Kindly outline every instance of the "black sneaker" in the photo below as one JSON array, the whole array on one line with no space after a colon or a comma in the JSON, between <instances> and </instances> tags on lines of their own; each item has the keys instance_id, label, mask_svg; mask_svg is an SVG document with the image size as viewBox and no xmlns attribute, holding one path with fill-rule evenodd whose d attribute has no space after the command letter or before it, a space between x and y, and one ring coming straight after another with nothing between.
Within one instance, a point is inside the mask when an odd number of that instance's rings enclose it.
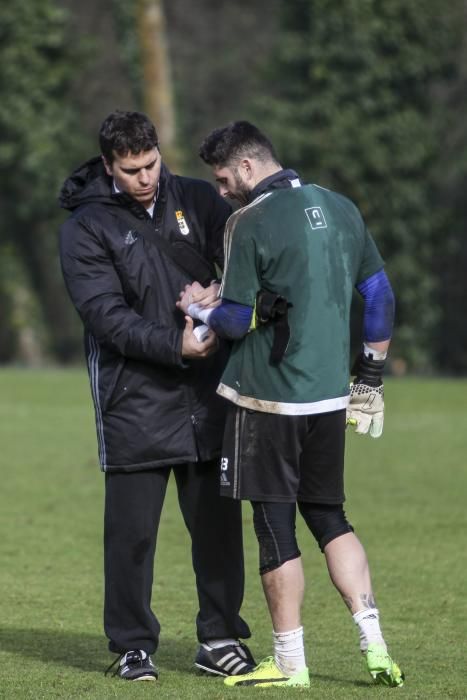
<instances>
[{"instance_id":1,"label":"black sneaker","mask_svg":"<svg viewBox=\"0 0 467 700\"><path fill-rule=\"evenodd\" d=\"M123 654L114 661L105 672L105 675L119 662L118 668L114 671L113 676L117 675L123 679L133 681L144 681L142 680L154 681L158 679L158 673L149 655L143 650L131 650Z\"/></svg>"},{"instance_id":2,"label":"black sneaker","mask_svg":"<svg viewBox=\"0 0 467 700\"><path fill-rule=\"evenodd\" d=\"M195 666L209 674L224 676L228 676L241 675L249 672L257 665L249 649L245 644L238 642L239 643L226 645L219 648L215 648L211 647L207 644L202 644L199 648L195 660Z\"/></svg>"}]
</instances>

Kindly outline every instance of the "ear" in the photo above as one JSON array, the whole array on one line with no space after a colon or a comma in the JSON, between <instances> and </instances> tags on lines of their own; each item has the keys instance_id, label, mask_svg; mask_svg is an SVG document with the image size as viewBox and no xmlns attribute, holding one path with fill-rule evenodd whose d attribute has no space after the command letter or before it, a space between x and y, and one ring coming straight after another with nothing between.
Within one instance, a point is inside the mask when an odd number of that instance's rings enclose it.
<instances>
[{"instance_id":1,"label":"ear","mask_svg":"<svg viewBox=\"0 0 467 700\"><path fill-rule=\"evenodd\" d=\"M102 154L102 159L106 172L109 176L112 176L113 174L112 166L111 166L103 155Z\"/></svg>"},{"instance_id":2,"label":"ear","mask_svg":"<svg viewBox=\"0 0 467 700\"><path fill-rule=\"evenodd\" d=\"M240 166L244 175L247 180L251 180L253 178L254 174L254 165L252 161L248 158L243 158L240 163Z\"/></svg>"}]
</instances>

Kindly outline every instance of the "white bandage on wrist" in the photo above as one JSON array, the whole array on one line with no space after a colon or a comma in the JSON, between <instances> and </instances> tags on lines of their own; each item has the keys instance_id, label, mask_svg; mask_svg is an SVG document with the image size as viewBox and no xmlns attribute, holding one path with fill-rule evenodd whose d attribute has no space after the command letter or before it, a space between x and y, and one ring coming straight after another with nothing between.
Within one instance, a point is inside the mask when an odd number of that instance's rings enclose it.
<instances>
[{"instance_id":1,"label":"white bandage on wrist","mask_svg":"<svg viewBox=\"0 0 467 700\"><path fill-rule=\"evenodd\" d=\"M202 307L200 303L191 303L188 307L187 312L188 310L188 315L195 319L201 320L203 323L208 324L208 320L211 314L214 309L212 308L207 308Z\"/></svg>"},{"instance_id":2,"label":"white bandage on wrist","mask_svg":"<svg viewBox=\"0 0 467 700\"><path fill-rule=\"evenodd\" d=\"M387 356L387 352L382 352L375 349L369 346L365 343L363 343L363 352L366 357L368 357L372 354L373 360L385 360Z\"/></svg>"},{"instance_id":3,"label":"white bandage on wrist","mask_svg":"<svg viewBox=\"0 0 467 700\"><path fill-rule=\"evenodd\" d=\"M202 325L197 326L193 329L193 333L199 342L203 342L207 339L210 330L208 326L204 324L200 324Z\"/></svg>"}]
</instances>

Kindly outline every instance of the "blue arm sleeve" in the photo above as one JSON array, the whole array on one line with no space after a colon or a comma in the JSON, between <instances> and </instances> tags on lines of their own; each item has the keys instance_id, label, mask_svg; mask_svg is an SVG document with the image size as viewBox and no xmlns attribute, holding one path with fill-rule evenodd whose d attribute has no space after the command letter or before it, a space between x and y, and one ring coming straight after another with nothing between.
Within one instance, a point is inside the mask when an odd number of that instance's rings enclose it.
<instances>
[{"instance_id":1,"label":"blue arm sleeve","mask_svg":"<svg viewBox=\"0 0 467 700\"><path fill-rule=\"evenodd\" d=\"M227 299L222 299L221 305L214 309L209 318L208 324L215 332L220 337L234 340L242 337L247 334L250 327L253 311L253 307L233 302Z\"/></svg>"},{"instance_id":2,"label":"blue arm sleeve","mask_svg":"<svg viewBox=\"0 0 467 700\"><path fill-rule=\"evenodd\" d=\"M357 285L357 289L362 296L365 302L364 315L364 341L377 342L390 339L392 334L394 320L395 300L391 285L383 268L376 273Z\"/></svg>"}]
</instances>

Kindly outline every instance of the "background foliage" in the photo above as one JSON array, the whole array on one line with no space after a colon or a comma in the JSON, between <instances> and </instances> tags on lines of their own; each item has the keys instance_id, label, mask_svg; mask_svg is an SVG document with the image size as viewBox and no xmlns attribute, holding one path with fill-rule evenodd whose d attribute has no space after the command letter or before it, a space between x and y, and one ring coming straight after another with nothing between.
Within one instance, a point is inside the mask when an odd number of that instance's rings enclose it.
<instances>
[{"instance_id":1,"label":"background foliage","mask_svg":"<svg viewBox=\"0 0 467 700\"><path fill-rule=\"evenodd\" d=\"M404 357L416 369L428 369L433 361L432 341L442 311L435 298L439 293L439 283L432 271L436 243L447 217L432 205L437 194L444 125L440 117L440 106L432 97L438 82L448 86L456 74L455 54L451 47L459 42L459 18L454 10L444 15L441 3L428 0L408 3L404 0L382 3L366 0L355 3L338 3L328 0L318 3L300 0L283 5L280 41L270 68L272 91L263 93L261 101L264 117L270 121L272 135L280 150L311 180L342 192L357 202L387 262L388 273L397 292L397 329L391 355Z\"/></svg>"},{"instance_id":2,"label":"background foliage","mask_svg":"<svg viewBox=\"0 0 467 700\"><path fill-rule=\"evenodd\" d=\"M308 180L340 191L358 204L385 258L397 297L397 324L392 353L394 371L467 373L467 325L464 321L467 283L464 271L467 258L465 239L466 206L463 189L467 172L467 127L463 116L466 97L466 0L455 0L447 5L438 0L336 2L332 0L277 0L223 4L199 0L195 11L190 0L138 0L130 4L117 0L80 0L37 0L26 4L12 0L0 6L0 207L0 362L76 361L81 356L80 327L62 284L57 259L57 229L62 216L56 206L56 195L67 173L96 151L98 126L113 108L144 109L150 92L166 96L170 91L176 106L177 169L191 175L210 177L197 155L198 144L209 129L236 118L253 119L274 139L282 164L295 168ZM145 84L143 66L146 60L138 20L152 3L165 13L164 33L168 44L169 84ZM359 304L355 304L355 338L359 336ZM170 160L172 144L162 144L163 155Z\"/></svg>"}]
</instances>

